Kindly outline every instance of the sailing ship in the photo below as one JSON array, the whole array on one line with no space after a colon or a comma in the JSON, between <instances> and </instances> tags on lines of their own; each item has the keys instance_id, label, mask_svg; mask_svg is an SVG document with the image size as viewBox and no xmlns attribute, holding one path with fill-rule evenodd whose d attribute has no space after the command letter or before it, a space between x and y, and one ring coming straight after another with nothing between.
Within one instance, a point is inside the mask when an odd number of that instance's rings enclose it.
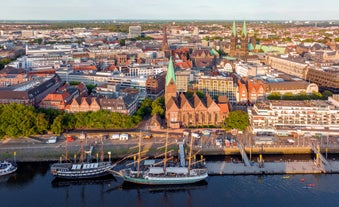
<instances>
[{"instance_id":1,"label":"sailing ship","mask_svg":"<svg viewBox=\"0 0 339 207\"><path fill-rule=\"evenodd\" d=\"M102 149L101 157L100 161L94 162L90 162L93 146L91 146L90 150L86 151L85 152L82 141L81 150L80 162L78 163L62 162L62 158L60 156L60 162L52 164L50 169L52 174L53 175L58 178L65 179L87 179L98 178L106 176L111 174L109 170L116 166L109 161L104 161L103 148ZM67 140L66 142L66 161L68 159ZM84 162L84 154L86 154L87 159Z\"/></svg>"},{"instance_id":2,"label":"sailing ship","mask_svg":"<svg viewBox=\"0 0 339 207\"><path fill-rule=\"evenodd\" d=\"M15 162L5 161L0 161L0 176L8 175L9 174L13 173L17 170L17 166Z\"/></svg>"},{"instance_id":3,"label":"sailing ship","mask_svg":"<svg viewBox=\"0 0 339 207\"><path fill-rule=\"evenodd\" d=\"M129 168L124 169L120 170L120 174L124 181L137 184L150 185L178 185L196 183L200 181L205 180L208 176L207 170L205 166L193 167L193 165L198 163L191 163L192 155L193 141L191 136L190 146L190 150L188 158L188 166L182 165L171 166L167 164L168 158L167 159L168 150L167 152L168 140L168 131L167 133L166 140L164 157L162 162L164 166L157 166L156 164L148 166L147 167L143 166L144 170L140 170L141 154L141 135L139 141L139 150L137 164L137 169ZM200 160L200 162L204 160Z\"/></svg>"}]
</instances>

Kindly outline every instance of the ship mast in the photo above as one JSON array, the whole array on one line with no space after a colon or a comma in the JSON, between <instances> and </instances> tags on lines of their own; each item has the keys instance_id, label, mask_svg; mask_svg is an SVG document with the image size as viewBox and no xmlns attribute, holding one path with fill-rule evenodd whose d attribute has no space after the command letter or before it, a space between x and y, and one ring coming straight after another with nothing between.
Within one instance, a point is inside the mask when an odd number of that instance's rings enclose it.
<instances>
[{"instance_id":1,"label":"ship mast","mask_svg":"<svg viewBox=\"0 0 339 207\"><path fill-rule=\"evenodd\" d=\"M66 138L65 151L65 157L67 163L68 160L68 142Z\"/></svg>"},{"instance_id":2,"label":"ship mast","mask_svg":"<svg viewBox=\"0 0 339 207\"><path fill-rule=\"evenodd\" d=\"M81 147L80 158L80 162L84 162L84 145L82 140L81 143Z\"/></svg>"},{"instance_id":3,"label":"ship mast","mask_svg":"<svg viewBox=\"0 0 339 207\"><path fill-rule=\"evenodd\" d=\"M101 152L100 159L102 163L104 160L104 143L102 137L101 139Z\"/></svg>"},{"instance_id":4,"label":"ship mast","mask_svg":"<svg viewBox=\"0 0 339 207\"><path fill-rule=\"evenodd\" d=\"M139 138L138 149L138 153L137 168L137 175L139 178L140 173L140 169L141 155L141 130L139 133Z\"/></svg>"},{"instance_id":5,"label":"ship mast","mask_svg":"<svg viewBox=\"0 0 339 207\"><path fill-rule=\"evenodd\" d=\"M190 175L191 163L192 152L193 144L193 136L191 136L190 143L190 148L188 160L188 177Z\"/></svg>"},{"instance_id":6,"label":"ship mast","mask_svg":"<svg viewBox=\"0 0 339 207\"><path fill-rule=\"evenodd\" d=\"M166 137L165 146L164 161L163 160L164 166L164 174L166 174L167 159L167 155L168 145L168 130L167 128Z\"/></svg>"}]
</instances>

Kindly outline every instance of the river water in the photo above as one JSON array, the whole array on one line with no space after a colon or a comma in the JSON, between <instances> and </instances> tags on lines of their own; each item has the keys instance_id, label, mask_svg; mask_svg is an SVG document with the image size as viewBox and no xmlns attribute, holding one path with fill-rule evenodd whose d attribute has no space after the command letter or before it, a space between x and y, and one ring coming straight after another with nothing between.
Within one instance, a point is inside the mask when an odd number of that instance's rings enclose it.
<instances>
[{"instance_id":1,"label":"river water","mask_svg":"<svg viewBox=\"0 0 339 207\"><path fill-rule=\"evenodd\" d=\"M0 185L1 207L38 207L42 206L51 207L71 207L75 206L86 207L122 206L131 207L159 207L163 206L170 207L182 207L187 206L200 207L211 207L222 206L226 207L239 206L243 207L250 206L284 206L293 207L314 206L339 207L339 174L325 175L292 175L288 178L281 175L251 176L210 176L206 181L193 185L151 188L124 184L120 178L108 177L104 179L81 182L57 181L49 172L49 163L19 163L18 171L13 175L4 177L0 177Z\"/></svg>"}]
</instances>

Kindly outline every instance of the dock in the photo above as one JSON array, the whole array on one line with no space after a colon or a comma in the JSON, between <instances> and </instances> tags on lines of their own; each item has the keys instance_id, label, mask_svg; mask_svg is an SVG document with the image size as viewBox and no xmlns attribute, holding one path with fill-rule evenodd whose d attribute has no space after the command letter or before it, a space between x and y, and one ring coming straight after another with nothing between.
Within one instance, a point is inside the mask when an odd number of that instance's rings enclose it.
<instances>
[{"instance_id":1,"label":"dock","mask_svg":"<svg viewBox=\"0 0 339 207\"><path fill-rule=\"evenodd\" d=\"M326 160L324 156L320 152L319 148L312 144L311 149L316 155L316 159L308 161L278 162L251 162L249 161L245 151L241 144L238 144L238 147L243 159L243 162L237 162L215 161L207 162L206 166L210 175L247 175L270 174L310 174L333 173L339 173L339 161L330 161Z\"/></svg>"}]
</instances>

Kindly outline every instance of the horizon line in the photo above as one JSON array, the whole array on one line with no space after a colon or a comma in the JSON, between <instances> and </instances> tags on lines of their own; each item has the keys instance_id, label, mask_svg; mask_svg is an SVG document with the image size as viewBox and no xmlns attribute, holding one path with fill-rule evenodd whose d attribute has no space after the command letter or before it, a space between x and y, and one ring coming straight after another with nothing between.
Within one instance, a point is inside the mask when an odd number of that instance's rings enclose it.
<instances>
[{"instance_id":1,"label":"horizon line","mask_svg":"<svg viewBox=\"0 0 339 207\"><path fill-rule=\"evenodd\" d=\"M295 22L296 21L311 22L322 21L320 22L329 21L329 22L338 21L339 23L339 19L142 19L132 18L128 19L124 19L120 18L122 19L0 19L0 22L11 21L11 22L16 21L23 21L27 22L32 21L36 22L43 21L48 21L52 22L57 21L248 21L252 22L259 21L272 21L276 22L278 21L282 21L286 22L287 21L291 21Z\"/></svg>"}]
</instances>

